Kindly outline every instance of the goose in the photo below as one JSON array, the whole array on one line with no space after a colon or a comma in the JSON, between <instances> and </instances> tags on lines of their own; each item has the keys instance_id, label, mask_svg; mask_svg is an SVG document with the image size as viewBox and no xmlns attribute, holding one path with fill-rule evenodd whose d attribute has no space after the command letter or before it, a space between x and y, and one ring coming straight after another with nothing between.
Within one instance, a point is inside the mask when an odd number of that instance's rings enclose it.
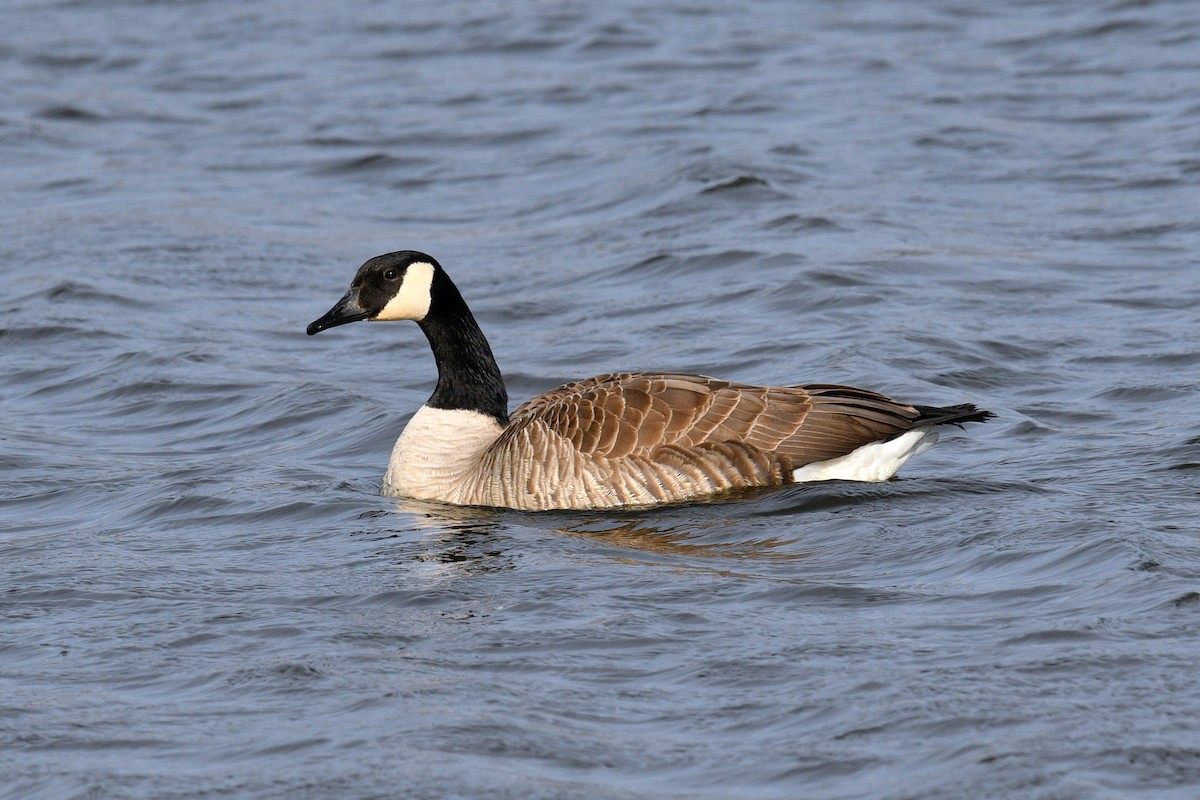
<instances>
[{"instance_id":1,"label":"goose","mask_svg":"<svg viewBox=\"0 0 1200 800\"><path fill-rule=\"evenodd\" d=\"M432 256L407 249L370 258L358 269L348 292L326 313L307 327L307 335L356 321L415 320L429 341L438 371L437 384L427 403L415 412L396 442L384 478L383 495L454 504L531 510L616 508L693 500L743 487L769 487L819 480L884 481L937 439L936 426L986 421L994 415L971 404L935 407L901 403L873 391L838 385L755 386L691 374L638 372L606 374L565 384L527 401L510 414L506 389L489 344L455 284Z\"/></svg>"}]
</instances>

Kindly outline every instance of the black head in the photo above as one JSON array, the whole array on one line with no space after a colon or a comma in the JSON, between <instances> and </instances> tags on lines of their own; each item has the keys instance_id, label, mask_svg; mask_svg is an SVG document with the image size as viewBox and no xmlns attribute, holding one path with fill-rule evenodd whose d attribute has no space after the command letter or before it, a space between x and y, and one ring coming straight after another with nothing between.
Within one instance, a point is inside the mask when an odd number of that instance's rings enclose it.
<instances>
[{"instance_id":1,"label":"black head","mask_svg":"<svg viewBox=\"0 0 1200 800\"><path fill-rule=\"evenodd\" d=\"M429 255L415 251L399 251L375 257L365 262L358 270L348 291L331 310L308 326L307 333L312 335L326 329L356 321L409 320L422 321L429 313L433 298L434 277L442 271L439 264Z\"/></svg>"}]
</instances>

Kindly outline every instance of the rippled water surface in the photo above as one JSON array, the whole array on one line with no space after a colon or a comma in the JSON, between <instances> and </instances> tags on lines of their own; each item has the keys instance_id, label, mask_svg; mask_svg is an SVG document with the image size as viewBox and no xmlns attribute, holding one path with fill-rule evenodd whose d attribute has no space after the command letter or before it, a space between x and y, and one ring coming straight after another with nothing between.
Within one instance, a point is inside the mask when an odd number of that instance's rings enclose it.
<instances>
[{"instance_id":1,"label":"rippled water surface","mask_svg":"<svg viewBox=\"0 0 1200 800\"><path fill-rule=\"evenodd\" d=\"M1200 402L1200 98L1200 10L1193 2L651 3L191 3L16 0L5 5L0 79L0 793L16 798L122 797L881 798L1196 798L1200 789ZM392 441L432 388L433 362L415 325L349 326L309 340L303 327L334 303L363 259L401 247L431 251L456 279L490 337L516 402L568 379L628 368L688 370L751 382L849 382L929 405L975 401L998 419L955 431L888 483L806 485L724 502L618 513L538 514L398 504L377 493Z\"/></svg>"}]
</instances>

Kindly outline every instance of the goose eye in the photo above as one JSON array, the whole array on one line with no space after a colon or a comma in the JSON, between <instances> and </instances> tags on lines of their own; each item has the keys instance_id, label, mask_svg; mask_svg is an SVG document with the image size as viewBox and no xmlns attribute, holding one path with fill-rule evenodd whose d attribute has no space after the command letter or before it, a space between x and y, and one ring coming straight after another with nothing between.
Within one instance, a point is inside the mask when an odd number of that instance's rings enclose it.
<instances>
[{"instance_id":1,"label":"goose eye","mask_svg":"<svg viewBox=\"0 0 1200 800\"><path fill-rule=\"evenodd\" d=\"M393 281L397 279L399 272L395 269L387 269L384 274L384 278L389 281Z\"/></svg>"}]
</instances>

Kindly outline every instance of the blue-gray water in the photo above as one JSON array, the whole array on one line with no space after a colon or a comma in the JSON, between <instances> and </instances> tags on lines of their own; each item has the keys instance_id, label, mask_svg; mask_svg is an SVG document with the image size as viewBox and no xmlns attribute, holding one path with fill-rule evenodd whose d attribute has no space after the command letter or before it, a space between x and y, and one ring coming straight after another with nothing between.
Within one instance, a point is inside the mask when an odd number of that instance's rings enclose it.
<instances>
[{"instance_id":1,"label":"blue-gray water","mask_svg":"<svg viewBox=\"0 0 1200 800\"><path fill-rule=\"evenodd\" d=\"M1200 797L1200 336L1200 10L1194 2L856 3L444 3L142 2L12 0L4 7L0 73L0 794L16 798L1148 798ZM689 370L752 382L846 382L925 404L974 402L999 414L989 424L951 432L888 484L797 486L735 502L605 514L536 514L399 505L377 494L393 439L430 391L435 368L415 325L355 325L308 339L303 327L334 303L363 259L401 247L431 251L456 279L490 337L516 402L568 379L628 368Z\"/></svg>"}]
</instances>

